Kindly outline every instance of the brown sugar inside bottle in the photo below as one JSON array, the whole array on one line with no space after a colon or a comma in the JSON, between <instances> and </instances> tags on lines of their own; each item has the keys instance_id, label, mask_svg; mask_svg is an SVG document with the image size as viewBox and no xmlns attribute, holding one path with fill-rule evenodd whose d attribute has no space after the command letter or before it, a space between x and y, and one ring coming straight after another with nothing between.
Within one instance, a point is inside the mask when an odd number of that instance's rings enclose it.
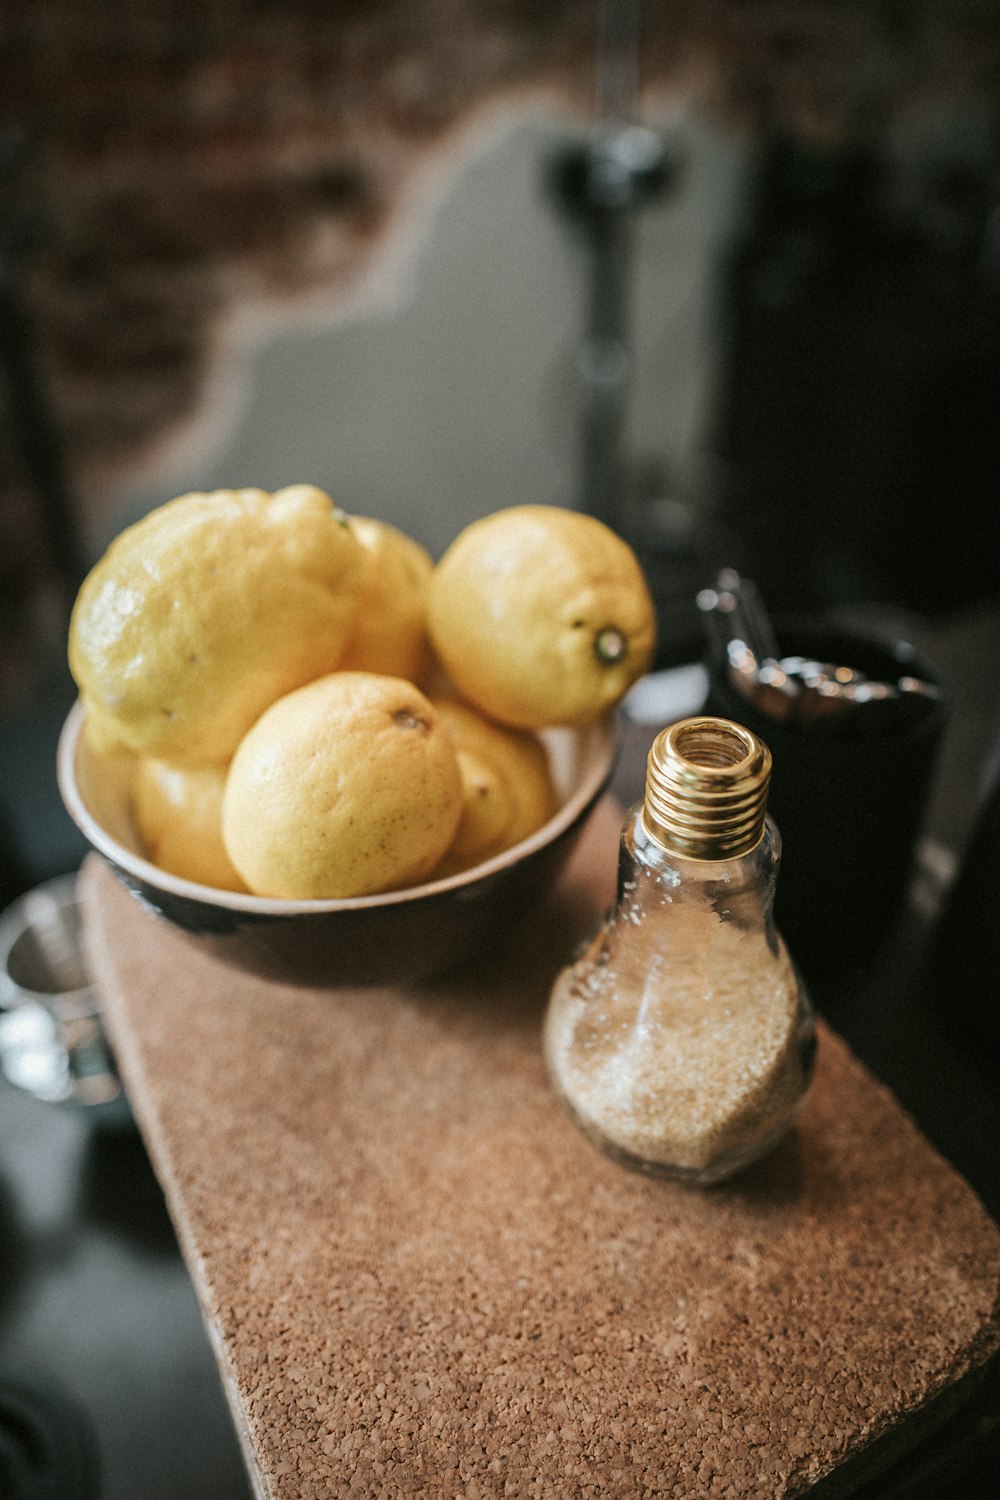
<instances>
[{"instance_id":1,"label":"brown sugar inside bottle","mask_svg":"<svg viewBox=\"0 0 1000 1500\"><path fill-rule=\"evenodd\" d=\"M682 721L658 734L649 753L645 797L626 818L621 839L617 900L614 909L583 955L559 975L548 1004L543 1046L551 1079L582 1129L602 1148L640 1169L701 1184L717 1182L759 1158L788 1131L808 1087L816 1045L811 1006L772 918L780 851L780 836L765 812L772 759L765 745L746 728L723 719L701 717Z\"/></svg>"}]
</instances>

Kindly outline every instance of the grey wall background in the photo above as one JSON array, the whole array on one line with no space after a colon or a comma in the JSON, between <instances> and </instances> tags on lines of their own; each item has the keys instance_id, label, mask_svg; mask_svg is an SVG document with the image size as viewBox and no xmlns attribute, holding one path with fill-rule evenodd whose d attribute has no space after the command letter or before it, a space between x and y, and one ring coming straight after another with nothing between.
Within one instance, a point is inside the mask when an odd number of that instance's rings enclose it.
<instances>
[{"instance_id":1,"label":"grey wall background","mask_svg":"<svg viewBox=\"0 0 1000 1500\"><path fill-rule=\"evenodd\" d=\"M578 391L576 361L585 310L587 259L583 242L556 206L547 183L551 164L579 127L538 109L480 124L431 193L421 222L411 226L400 264L386 269L385 286L358 306L260 309L231 333L205 419L145 479L122 492L110 509L107 541L124 521L187 489L314 482L325 488L349 511L381 517L411 532L437 555L466 522L502 506L526 501L575 504ZM692 114L653 122L680 152L685 165L674 187L636 215L633 308L634 370L630 441L634 451L666 460L681 499L696 499L700 436L711 391L712 271L739 198L742 148Z\"/></svg>"}]
</instances>

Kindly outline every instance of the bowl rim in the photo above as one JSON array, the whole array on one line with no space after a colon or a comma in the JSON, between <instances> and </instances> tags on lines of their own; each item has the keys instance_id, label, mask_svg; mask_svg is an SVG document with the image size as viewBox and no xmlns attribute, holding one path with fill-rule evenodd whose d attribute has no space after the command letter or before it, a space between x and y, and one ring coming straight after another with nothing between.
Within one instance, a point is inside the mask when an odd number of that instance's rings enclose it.
<instances>
[{"instance_id":1,"label":"bowl rim","mask_svg":"<svg viewBox=\"0 0 1000 1500\"><path fill-rule=\"evenodd\" d=\"M446 877L397 890L347 898L295 899L265 897L208 886L171 874L125 846L107 832L90 811L80 791L76 773L76 760L84 725L84 704L77 698L64 721L57 746L56 767L58 789L69 816L92 847L135 880L172 896L238 912L275 917L363 911L420 901L436 895L460 892L496 875L558 840L599 797L611 780L618 752L617 717L613 711L585 728L599 736L598 753L583 779L553 816L534 833L489 860Z\"/></svg>"}]
</instances>

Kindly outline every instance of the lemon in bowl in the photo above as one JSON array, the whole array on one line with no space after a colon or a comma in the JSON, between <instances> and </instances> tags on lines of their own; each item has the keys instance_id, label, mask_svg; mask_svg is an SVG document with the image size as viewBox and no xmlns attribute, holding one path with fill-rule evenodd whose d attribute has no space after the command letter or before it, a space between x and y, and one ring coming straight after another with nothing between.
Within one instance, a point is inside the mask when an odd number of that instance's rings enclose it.
<instances>
[{"instance_id":1,"label":"lemon in bowl","mask_svg":"<svg viewBox=\"0 0 1000 1500\"><path fill-rule=\"evenodd\" d=\"M441 718L421 691L403 678L342 670L319 679L274 702L241 741L228 770L222 804L222 839L237 871L256 894L289 899L350 898L421 883L441 861L455 835L462 807L461 777L455 750Z\"/></svg>"},{"instance_id":2,"label":"lemon in bowl","mask_svg":"<svg viewBox=\"0 0 1000 1500\"><path fill-rule=\"evenodd\" d=\"M655 630L652 602L639 563L625 541L592 517L550 506L513 506L464 529L436 564L417 542L383 521L349 516L313 485L292 485L273 493L252 489L192 493L166 503L120 534L81 586L70 623L68 655L81 696L59 743L58 777L66 807L86 836L146 904L232 961L279 978L334 984L418 980L470 956L550 885L612 772L617 702L650 662Z\"/></svg>"},{"instance_id":3,"label":"lemon in bowl","mask_svg":"<svg viewBox=\"0 0 1000 1500\"><path fill-rule=\"evenodd\" d=\"M583 726L611 710L652 663L656 636L656 614L649 588L635 552L624 539L594 516L557 506L525 504L500 510L470 524L454 539L437 564L429 582L427 601L429 636L448 677L463 698L496 721L516 728L533 729L552 724Z\"/></svg>"},{"instance_id":4,"label":"lemon in bowl","mask_svg":"<svg viewBox=\"0 0 1000 1500\"><path fill-rule=\"evenodd\" d=\"M134 794L139 757L128 750L99 748L85 731L85 707L78 700L65 722L58 747L57 776L65 807L90 844L145 907L183 931L191 941L222 962L279 981L336 988L419 983L439 974L493 958L499 944L550 892L612 776L617 726L612 714L583 727L539 731L553 779L553 811L529 837L452 874L432 872L415 884L377 893L342 897L284 898L218 888L164 870L150 859L136 824Z\"/></svg>"},{"instance_id":5,"label":"lemon in bowl","mask_svg":"<svg viewBox=\"0 0 1000 1500\"><path fill-rule=\"evenodd\" d=\"M87 705L90 737L108 748L120 747L178 764L226 761L260 713L280 696L338 666L354 629L367 567L366 552L346 516L321 489L303 483L270 494L257 488L185 494L159 507L123 530L88 574L75 601L68 633L71 672Z\"/></svg>"}]
</instances>

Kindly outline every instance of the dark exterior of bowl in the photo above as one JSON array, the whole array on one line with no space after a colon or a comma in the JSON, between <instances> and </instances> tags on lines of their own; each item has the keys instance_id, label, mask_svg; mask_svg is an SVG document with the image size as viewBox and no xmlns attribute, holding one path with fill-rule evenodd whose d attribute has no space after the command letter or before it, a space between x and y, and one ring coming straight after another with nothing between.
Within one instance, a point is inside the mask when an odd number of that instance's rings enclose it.
<instances>
[{"instance_id":1,"label":"dark exterior of bowl","mask_svg":"<svg viewBox=\"0 0 1000 1500\"><path fill-rule=\"evenodd\" d=\"M104 856L115 874L146 908L184 932L202 950L227 963L264 978L292 984L339 988L419 983L469 964L485 951L496 952L517 925L553 887L600 796L598 792L559 837L529 855L468 885L424 895L395 905L352 910L275 916L225 908L158 889Z\"/></svg>"},{"instance_id":2,"label":"dark exterior of bowl","mask_svg":"<svg viewBox=\"0 0 1000 1500\"><path fill-rule=\"evenodd\" d=\"M249 973L286 983L339 988L418 983L471 962L478 955L493 951L553 886L613 773L614 733L603 729L584 756L586 770L550 828L470 874L387 896L328 903L275 903L219 892L217 899L205 888L163 874L133 850L134 831L126 828L127 797L110 766L99 762L97 775L88 755L80 766L82 712L78 703L67 721L58 751L58 780L70 816L129 891L151 912L175 926L204 951Z\"/></svg>"}]
</instances>

